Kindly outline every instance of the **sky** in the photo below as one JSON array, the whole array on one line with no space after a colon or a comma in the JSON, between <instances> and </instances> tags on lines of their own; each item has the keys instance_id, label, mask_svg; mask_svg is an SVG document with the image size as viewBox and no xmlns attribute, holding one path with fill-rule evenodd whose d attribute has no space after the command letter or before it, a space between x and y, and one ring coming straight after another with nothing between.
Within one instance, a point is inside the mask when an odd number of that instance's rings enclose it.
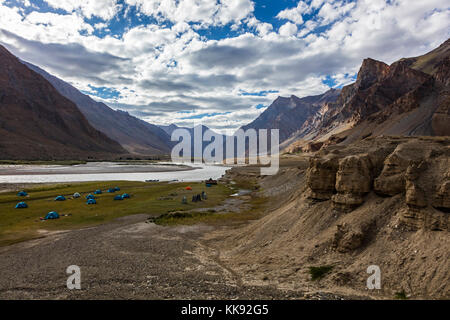
<instances>
[{"instance_id":1,"label":"sky","mask_svg":"<svg viewBox=\"0 0 450 320\"><path fill-rule=\"evenodd\" d=\"M279 96L304 96L320 94L332 88L339 88L354 81L362 60L369 57L391 63L403 57L417 56L434 49L450 37L450 2L446 0L304 0L58 0L0 0L0 42L17 56L40 67L73 85L96 100L104 102L114 109L124 110L146 121L159 125L176 124L182 126L193 126L201 123L221 132L228 133L253 120Z\"/></svg>"}]
</instances>

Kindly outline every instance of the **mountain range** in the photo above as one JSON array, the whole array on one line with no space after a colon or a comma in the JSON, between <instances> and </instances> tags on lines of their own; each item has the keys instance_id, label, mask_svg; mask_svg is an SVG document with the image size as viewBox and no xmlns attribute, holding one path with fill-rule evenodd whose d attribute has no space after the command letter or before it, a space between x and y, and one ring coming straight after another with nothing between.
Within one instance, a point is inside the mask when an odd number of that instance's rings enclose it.
<instances>
[{"instance_id":1,"label":"mountain range","mask_svg":"<svg viewBox=\"0 0 450 320\"><path fill-rule=\"evenodd\" d=\"M30 69L40 74L54 86L59 93L75 103L92 126L98 130L104 133L110 138L118 142L130 153L140 155L153 155L166 154L170 153L171 146L170 137L166 132L157 126L137 118L124 111L118 110L113 110L104 103L95 101L88 96L82 93L73 86L54 76L34 65L24 62Z\"/></svg>"},{"instance_id":2,"label":"mountain range","mask_svg":"<svg viewBox=\"0 0 450 320\"><path fill-rule=\"evenodd\" d=\"M320 95L299 98L294 95L288 98L286 97L278 97L259 117L249 124L242 127L243 130L252 129L279 129L280 141L285 141L295 132L301 129L302 125L311 117L317 114L324 105L331 102L335 102L339 96L341 90L331 89L330 90Z\"/></svg>"},{"instance_id":3,"label":"mountain range","mask_svg":"<svg viewBox=\"0 0 450 320\"><path fill-rule=\"evenodd\" d=\"M420 57L402 59L389 65L370 58L364 60L358 73L356 82L346 86L339 90L331 90L322 95L300 99L294 96L287 98L280 97L253 122L242 128L279 128L282 147L289 151L305 150L313 151L325 144L342 143L347 144L364 138L385 135L412 136L426 135L431 136L445 136L450 135L450 48L449 39L438 48Z\"/></svg>"},{"instance_id":4,"label":"mountain range","mask_svg":"<svg viewBox=\"0 0 450 320\"><path fill-rule=\"evenodd\" d=\"M103 133L92 127L74 103L62 95L46 80L40 75L28 68L4 48L0 46L0 114L0 159L50 159L109 158L126 152L119 143L109 138Z\"/></svg>"},{"instance_id":5,"label":"mountain range","mask_svg":"<svg viewBox=\"0 0 450 320\"><path fill-rule=\"evenodd\" d=\"M328 144L347 144L370 137L385 135L411 136L416 135L450 135L450 39L438 48L420 57L405 58L388 65L383 62L368 58L363 61L355 82L340 89L331 89L322 94L300 98L293 95L289 97L278 97L261 115L241 129L279 129L282 148L288 151L315 151ZM169 154L174 143L170 138L173 131L179 127L173 124L168 126L158 126L139 119L123 111L112 109L105 104L94 100L71 85L32 64L21 61L0 45L0 109L2 116L0 120L0 159L82 159L115 158L126 155L145 156ZM209 128L202 126L202 132ZM192 133L194 128L186 128Z\"/></svg>"}]
</instances>

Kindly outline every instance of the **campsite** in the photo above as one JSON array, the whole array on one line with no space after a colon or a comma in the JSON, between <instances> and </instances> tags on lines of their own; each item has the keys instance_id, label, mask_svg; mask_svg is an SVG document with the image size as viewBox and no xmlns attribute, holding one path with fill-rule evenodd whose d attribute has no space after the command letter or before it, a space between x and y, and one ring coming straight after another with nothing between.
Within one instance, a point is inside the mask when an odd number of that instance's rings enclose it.
<instances>
[{"instance_id":1,"label":"campsite","mask_svg":"<svg viewBox=\"0 0 450 320\"><path fill-rule=\"evenodd\" d=\"M19 196L17 191L4 193L0 193L0 211L2 219L0 221L0 247L23 241L40 237L39 230L43 229L48 231L76 229L105 223L120 217L148 212L156 216L174 211L189 210L217 205L234 192L229 186L219 185L208 189L208 201L182 203L183 196L190 200L193 195L201 194L205 189L204 183L153 183L122 181L98 182L44 185L32 186L26 189L26 196ZM53 211L57 212L61 217L52 221L40 220ZM28 206L19 210L16 206L23 201ZM113 200L120 195L122 201ZM65 198L65 201L56 200Z\"/></svg>"}]
</instances>

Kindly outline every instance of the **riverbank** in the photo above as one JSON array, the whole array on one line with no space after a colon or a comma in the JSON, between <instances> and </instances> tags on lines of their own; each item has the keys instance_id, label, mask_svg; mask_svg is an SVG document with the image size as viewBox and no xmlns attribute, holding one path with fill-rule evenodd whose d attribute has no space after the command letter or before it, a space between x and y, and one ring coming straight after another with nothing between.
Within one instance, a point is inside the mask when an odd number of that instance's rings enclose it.
<instances>
[{"instance_id":1,"label":"riverbank","mask_svg":"<svg viewBox=\"0 0 450 320\"><path fill-rule=\"evenodd\" d=\"M118 162L88 162L90 163L70 166L50 165L0 165L0 184L54 183L92 182L97 181L138 181L142 182L149 181L165 181L196 182L206 180L210 178L217 179L221 177L229 167L218 165L194 164L182 164L166 162L150 163L138 163L134 162L130 163Z\"/></svg>"},{"instance_id":2,"label":"riverbank","mask_svg":"<svg viewBox=\"0 0 450 320\"><path fill-rule=\"evenodd\" d=\"M195 170L196 168L188 165L167 163L149 162L90 162L86 163L66 164L0 164L0 175L6 176L15 175L37 175L88 174L113 173L117 174L126 173L139 173L166 172Z\"/></svg>"}]
</instances>

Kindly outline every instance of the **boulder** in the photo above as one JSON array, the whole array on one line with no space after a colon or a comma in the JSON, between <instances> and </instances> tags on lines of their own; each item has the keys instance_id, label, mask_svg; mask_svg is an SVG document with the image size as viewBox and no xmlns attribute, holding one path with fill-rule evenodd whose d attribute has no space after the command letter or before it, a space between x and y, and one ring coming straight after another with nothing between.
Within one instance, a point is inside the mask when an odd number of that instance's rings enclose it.
<instances>
[{"instance_id":1,"label":"boulder","mask_svg":"<svg viewBox=\"0 0 450 320\"><path fill-rule=\"evenodd\" d=\"M364 241L364 232L359 228L351 228L346 224L340 224L342 225L337 225L335 234L334 234L332 242L332 248L341 253L345 253L353 251L358 248L361 247Z\"/></svg>"}]
</instances>

